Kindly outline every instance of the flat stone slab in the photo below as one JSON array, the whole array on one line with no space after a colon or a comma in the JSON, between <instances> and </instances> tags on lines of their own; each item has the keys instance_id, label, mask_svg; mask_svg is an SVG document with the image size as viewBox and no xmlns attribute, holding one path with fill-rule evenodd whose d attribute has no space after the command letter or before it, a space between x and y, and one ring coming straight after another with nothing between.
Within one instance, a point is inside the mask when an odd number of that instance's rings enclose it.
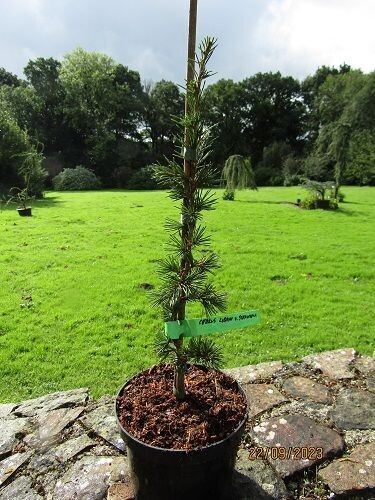
<instances>
[{"instance_id":1,"label":"flat stone slab","mask_svg":"<svg viewBox=\"0 0 375 500\"><path fill-rule=\"evenodd\" d=\"M303 415L285 414L285 415L272 418L254 427L250 433L257 446L264 448L268 459L282 477L287 477L320 462L324 459L335 456L343 450L344 444L342 437L335 431ZM271 453L274 453L273 458Z\"/></svg>"},{"instance_id":2,"label":"flat stone slab","mask_svg":"<svg viewBox=\"0 0 375 500\"><path fill-rule=\"evenodd\" d=\"M375 375L375 359L374 357L366 356L362 356L357 358L354 364L355 367L361 374L366 376L371 375ZM0 410L1 412L1 408L0 406Z\"/></svg>"},{"instance_id":3,"label":"flat stone slab","mask_svg":"<svg viewBox=\"0 0 375 500\"><path fill-rule=\"evenodd\" d=\"M287 498L287 491L284 483L270 466L264 460L249 460L249 452L243 449L240 449L237 456L236 466L234 480L234 496L235 500L246 500L250 499L265 500L269 500L273 499L277 500Z\"/></svg>"},{"instance_id":4,"label":"flat stone slab","mask_svg":"<svg viewBox=\"0 0 375 500\"><path fill-rule=\"evenodd\" d=\"M348 430L353 429L375 429L375 396L372 392L356 389L343 389L338 395L335 406L329 411L328 415L338 427Z\"/></svg>"},{"instance_id":5,"label":"flat stone slab","mask_svg":"<svg viewBox=\"0 0 375 500\"><path fill-rule=\"evenodd\" d=\"M21 476L16 479L9 485L0 491L0 500L41 500L44 498L38 494L32 486L32 482L30 478L26 476Z\"/></svg>"},{"instance_id":6,"label":"flat stone slab","mask_svg":"<svg viewBox=\"0 0 375 500\"><path fill-rule=\"evenodd\" d=\"M223 371L234 378L239 382L243 384L269 379L278 371L282 369L283 365L281 361L274 361L270 362L261 363L256 365L249 365L237 368L229 369Z\"/></svg>"},{"instance_id":7,"label":"flat stone slab","mask_svg":"<svg viewBox=\"0 0 375 500\"><path fill-rule=\"evenodd\" d=\"M0 419L3 418L4 418L11 414L11 412L15 409L17 405L13 404L0 404Z\"/></svg>"},{"instance_id":8,"label":"flat stone slab","mask_svg":"<svg viewBox=\"0 0 375 500\"><path fill-rule=\"evenodd\" d=\"M66 441L60 445L55 448L53 452L55 457L59 462L64 463L76 456L84 450L88 449L96 444L91 438L84 434L84 435Z\"/></svg>"},{"instance_id":9,"label":"flat stone slab","mask_svg":"<svg viewBox=\"0 0 375 500\"><path fill-rule=\"evenodd\" d=\"M366 494L370 492L375 492L375 442L372 443L359 445L354 448L351 454L341 459L334 461L326 467L319 471L319 475L332 491L338 495L359 494L361 493Z\"/></svg>"},{"instance_id":10,"label":"flat stone slab","mask_svg":"<svg viewBox=\"0 0 375 500\"><path fill-rule=\"evenodd\" d=\"M20 405L17 408L14 413L19 416L34 416L41 412L45 412L58 409L79 406L85 406L88 396L88 389L86 388L75 389L75 390L52 393L35 399L25 401Z\"/></svg>"},{"instance_id":11,"label":"flat stone slab","mask_svg":"<svg viewBox=\"0 0 375 500\"><path fill-rule=\"evenodd\" d=\"M39 437L41 441L50 440L56 436L61 433L61 431L71 423L77 419L82 413L84 409L82 406L77 408L62 408L57 410L53 410L46 413L40 413L38 416Z\"/></svg>"},{"instance_id":12,"label":"flat stone slab","mask_svg":"<svg viewBox=\"0 0 375 500\"><path fill-rule=\"evenodd\" d=\"M101 406L83 416L80 420L85 427L91 430L121 451L124 451L126 447L124 442L120 436L114 412L114 406L113 403Z\"/></svg>"},{"instance_id":13,"label":"flat stone slab","mask_svg":"<svg viewBox=\"0 0 375 500\"><path fill-rule=\"evenodd\" d=\"M285 392L291 397L297 399L306 400L310 400L318 403L329 404L332 402L332 399L327 388L323 385L313 380L303 377L299 376L295 376L289 378L285 380L282 387Z\"/></svg>"},{"instance_id":14,"label":"flat stone slab","mask_svg":"<svg viewBox=\"0 0 375 500\"><path fill-rule=\"evenodd\" d=\"M4 482L12 476L17 470L20 467L30 458L31 454L29 451L24 453L18 453L11 456L5 459L0 462L0 488L4 483Z\"/></svg>"},{"instance_id":15,"label":"flat stone slab","mask_svg":"<svg viewBox=\"0 0 375 500\"><path fill-rule=\"evenodd\" d=\"M284 402L288 401L278 390L273 384L245 384L244 389L247 397L249 408L249 416L252 417L273 407Z\"/></svg>"},{"instance_id":16,"label":"flat stone slab","mask_svg":"<svg viewBox=\"0 0 375 500\"><path fill-rule=\"evenodd\" d=\"M128 476L128 466L126 460L122 457L94 456L87 456L73 464L66 472L61 479L58 480L55 487L53 497L60 500L70 500L74 499L85 500L100 500L104 498L110 485L116 482L126 480Z\"/></svg>"},{"instance_id":17,"label":"flat stone slab","mask_svg":"<svg viewBox=\"0 0 375 500\"><path fill-rule=\"evenodd\" d=\"M84 410L83 406L76 408L61 408L61 409L38 413L36 420L37 431L26 440L27 444L33 448L38 449L48 448L52 445L61 441L61 434L62 430L77 419L81 415Z\"/></svg>"},{"instance_id":18,"label":"flat stone slab","mask_svg":"<svg viewBox=\"0 0 375 500\"><path fill-rule=\"evenodd\" d=\"M12 451L14 445L16 444L17 438L16 436L20 434L25 434L32 431L32 424L29 418L24 418L8 419L0 419L0 457Z\"/></svg>"},{"instance_id":19,"label":"flat stone slab","mask_svg":"<svg viewBox=\"0 0 375 500\"><path fill-rule=\"evenodd\" d=\"M349 349L340 349L332 351L328 351L316 354L309 355L303 358L303 361L310 366L316 369L320 369L324 375L333 380L349 379L354 378L354 373L349 369L355 358L356 351L351 348Z\"/></svg>"}]
</instances>

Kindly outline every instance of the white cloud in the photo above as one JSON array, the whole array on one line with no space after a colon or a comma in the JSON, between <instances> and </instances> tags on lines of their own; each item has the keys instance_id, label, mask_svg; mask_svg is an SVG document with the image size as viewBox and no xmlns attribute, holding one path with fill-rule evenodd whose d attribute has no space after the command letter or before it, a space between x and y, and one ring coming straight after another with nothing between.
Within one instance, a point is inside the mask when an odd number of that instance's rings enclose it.
<instances>
[{"instance_id":1,"label":"white cloud","mask_svg":"<svg viewBox=\"0 0 375 500\"><path fill-rule=\"evenodd\" d=\"M317 67L324 64L338 66L345 62L355 67L359 67L365 71L374 71L375 33L373 25L375 17L375 0L272 0L259 22L252 41L261 47L263 71L267 66L286 72L298 73L302 76L315 71Z\"/></svg>"},{"instance_id":2,"label":"white cloud","mask_svg":"<svg viewBox=\"0 0 375 500\"><path fill-rule=\"evenodd\" d=\"M240 80L259 71L276 71L302 78L324 64L338 66L344 62L367 71L374 70L375 32L372 25L375 18L375 0L200 0L198 12L198 40L207 35L218 37L219 45L210 66L217 73L211 82L218 78L229 78ZM185 72L188 0L87 0L0 0L0 66L20 75L29 58L44 57L59 58L79 45L89 51L102 51L140 73L142 78L156 81L163 78L183 83Z\"/></svg>"}]
</instances>

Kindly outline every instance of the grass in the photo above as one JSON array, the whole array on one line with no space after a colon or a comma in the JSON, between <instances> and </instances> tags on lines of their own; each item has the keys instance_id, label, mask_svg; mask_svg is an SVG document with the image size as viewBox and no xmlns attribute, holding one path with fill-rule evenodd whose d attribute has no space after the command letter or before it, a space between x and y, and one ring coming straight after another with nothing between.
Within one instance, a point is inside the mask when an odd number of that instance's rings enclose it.
<instances>
[{"instance_id":1,"label":"grass","mask_svg":"<svg viewBox=\"0 0 375 500\"><path fill-rule=\"evenodd\" d=\"M155 333L164 328L158 311L150 308L147 285L156 285L155 260L164 255L167 235L163 229L164 218L178 214L165 192L104 191L77 193L48 193L45 199L35 203L32 218L21 218L9 207L0 214L0 402L21 400L57 390L88 386L95 397L116 391L125 378L156 361L151 348ZM375 188L348 187L343 189L347 200L339 211L304 211L284 202L306 196L301 188L262 188L257 192L248 191L236 192L236 201L223 201L220 197L216 211L206 214L205 220L212 236L212 246L220 255L223 267L213 278L219 289L228 291L228 313L259 308L263 320L259 326L216 336L224 350L227 367L280 359L286 361L297 360L309 353L343 347L353 347L362 353L372 355L374 348ZM190 318L204 315L197 305L189 310Z\"/></svg>"}]
</instances>

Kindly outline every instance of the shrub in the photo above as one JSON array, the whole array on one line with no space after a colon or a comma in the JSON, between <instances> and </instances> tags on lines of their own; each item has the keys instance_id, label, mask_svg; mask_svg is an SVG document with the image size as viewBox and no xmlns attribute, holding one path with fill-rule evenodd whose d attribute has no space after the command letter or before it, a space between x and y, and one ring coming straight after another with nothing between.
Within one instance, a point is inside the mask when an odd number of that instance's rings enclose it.
<instances>
[{"instance_id":1,"label":"shrub","mask_svg":"<svg viewBox=\"0 0 375 500\"><path fill-rule=\"evenodd\" d=\"M303 187L314 194L316 200L317 199L323 200L327 198L327 193L329 196L331 192L332 194L332 189L334 189L334 182L332 181L320 182L307 179Z\"/></svg>"},{"instance_id":2,"label":"shrub","mask_svg":"<svg viewBox=\"0 0 375 500\"><path fill-rule=\"evenodd\" d=\"M329 202L329 208L332 209L338 209L338 201L335 199L330 199Z\"/></svg>"},{"instance_id":3,"label":"shrub","mask_svg":"<svg viewBox=\"0 0 375 500\"><path fill-rule=\"evenodd\" d=\"M299 185L301 181L300 177L301 161L296 158L292 155L290 155L284 160L283 164L282 171L284 179L283 186L294 186Z\"/></svg>"},{"instance_id":4,"label":"shrub","mask_svg":"<svg viewBox=\"0 0 375 500\"><path fill-rule=\"evenodd\" d=\"M141 190L154 190L158 188L157 182L154 178L154 167L150 165L145 167L144 167L134 173L130 179L128 185L128 189Z\"/></svg>"},{"instance_id":5,"label":"shrub","mask_svg":"<svg viewBox=\"0 0 375 500\"><path fill-rule=\"evenodd\" d=\"M95 173L80 165L73 169L69 168L65 169L52 180L53 188L58 191L79 190L95 190L100 188L101 184L99 178L94 174Z\"/></svg>"},{"instance_id":6,"label":"shrub","mask_svg":"<svg viewBox=\"0 0 375 500\"><path fill-rule=\"evenodd\" d=\"M338 195L337 201L340 203L344 202L344 200L346 196L346 195L339 190Z\"/></svg>"},{"instance_id":7,"label":"shrub","mask_svg":"<svg viewBox=\"0 0 375 500\"><path fill-rule=\"evenodd\" d=\"M223 200L225 200L234 201L235 195L235 191L226 189L223 194Z\"/></svg>"},{"instance_id":8,"label":"shrub","mask_svg":"<svg viewBox=\"0 0 375 500\"><path fill-rule=\"evenodd\" d=\"M315 209L316 207L315 202L316 204L317 197L313 195L312 195L308 197L302 200L301 199L300 206L301 208L309 210Z\"/></svg>"}]
</instances>

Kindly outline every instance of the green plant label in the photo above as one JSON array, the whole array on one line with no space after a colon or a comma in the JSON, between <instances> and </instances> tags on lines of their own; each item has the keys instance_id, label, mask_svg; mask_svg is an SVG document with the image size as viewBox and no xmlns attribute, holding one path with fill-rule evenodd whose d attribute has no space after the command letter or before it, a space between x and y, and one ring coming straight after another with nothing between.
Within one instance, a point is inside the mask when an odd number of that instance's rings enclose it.
<instances>
[{"instance_id":1,"label":"green plant label","mask_svg":"<svg viewBox=\"0 0 375 500\"><path fill-rule=\"evenodd\" d=\"M178 339L181 335L184 337L192 337L208 335L215 333L225 332L234 329L238 329L257 324L260 322L260 316L258 311L246 311L248 312L232 313L224 316L192 319L188 320L175 321L165 322L165 334L172 339Z\"/></svg>"}]
</instances>

